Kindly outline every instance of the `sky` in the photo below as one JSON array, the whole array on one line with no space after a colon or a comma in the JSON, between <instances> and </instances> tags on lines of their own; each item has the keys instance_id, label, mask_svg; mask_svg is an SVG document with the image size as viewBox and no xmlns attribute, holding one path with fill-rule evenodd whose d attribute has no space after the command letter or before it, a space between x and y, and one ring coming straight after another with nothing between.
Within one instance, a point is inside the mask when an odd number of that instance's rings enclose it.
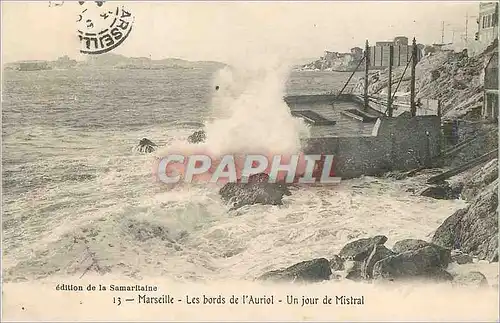
<instances>
[{"instance_id":1,"label":"sky","mask_svg":"<svg viewBox=\"0 0 500 323\"><path fill-rule=\"evenodd\" d=\"M418 43L430 44L441 42L442 22L445 21L444 42L451 42L455 29L455 40L465 33L466 14L469 14L469 39L473 39L477 28L476 20L480 2L430 2L355 2L308 2L304 1L284 2L140 2L112 2L105 5L124 5L135 17L133 29L128 38L113 53L136 57L150 57L157 59L173 57L191 60L211 60L225 62L244 61L254 56L295 60L321 57L325 50L344 52L355 46L363 47L365 40L374 41L392 40L396 36L416 37ZM63 55L78 59L84 58L78 53L79 45L76 35L77 26L76 19L82 7L76 2L65 1L62 6L49 7L49 1L27 2L14 2L2 1L2 58L4 63L20 60L52 60Z\"/></svg>"}]
</instances>

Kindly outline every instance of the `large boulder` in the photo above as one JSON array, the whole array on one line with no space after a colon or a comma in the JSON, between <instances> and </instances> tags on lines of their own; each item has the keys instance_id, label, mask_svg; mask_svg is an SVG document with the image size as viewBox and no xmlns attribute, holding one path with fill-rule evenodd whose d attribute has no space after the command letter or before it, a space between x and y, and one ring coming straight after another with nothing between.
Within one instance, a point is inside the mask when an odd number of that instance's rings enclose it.
<instances>
[{"instance_id":1,"label":"large boulder","mask_svg":"<svg viewBox=\"0 0 500 323\"><path fill-rule=\"evenodd\" d=\"M268 272L259 277L258 280L269 281L305 282L318 282L330 279L332 272L330 268L330 264L328 260L324 258L315 259L301 262L286 268Z\"/></svg>"},{"instance_id":2,"label":"large boulder","mask_svg":"<svg viewBox=\"0 0 500 323\"><path fill-rule=\"evenodd\" d=\"M338 255L344 260L363 261L369 256L373 249L375 245L383 245L389 239L383 235L379 235L369 238L364 238L353 241L346 244L341 250Z\"/></svg>"},{"instance_id":3,"label":"large boulder","mask_svg":"<svg viewBox=\"0 0 500 323\"><path fill-rule=\"evenodd\" d=\"M398 241L394 244L392 249L397 253L402 253L408 251L416 250L424 247L430 244L426 241L418 239L404 239Z\"/></svg>"},{"instance_id":4,"label":"large boulder","mask_svg":"<svg viewBox=\"0 0 500 323\"><path fill-rule=\"evenodd\" d=\"M426 279L443 281L450 281L454 278L442 268L442 260L438 251L431 246L426 246L416 250L408 251L395 255L387 257L375 263L373 270L373 279L377 280L392 281L420 279Z\"/></svg>"},{"instance_id":5,"label":"large boulder","mask_svg":"<svg viewBox=\"0 0 500 323\"><path fill-rule=\"evenodd\" d=\"M425 247L430 247L434 249L438 254L440 259L441 267L446 268L451 261L451 249L445 248L436 244L427 242L423 240L417 239L402 239L404 240L397 241L394 245L392 249L395 253L403 253L409 251L415 251Z\"/></svg>"},{"instance_id":6,"label":"large boulder","mask_svg":"<svg viewBox=\"0 0 500 323\"><path fill-rule=\"evenodd\" d=\"M287 185L282 183L270 183L264 178L269 178L267 174L257 174L250 176L248 183L227 183L220 189L219 193L223 201L232 205L232 209L234 210L246 205L260 204L269 205L282 205L282 200L285 195L292 195Z\"/></svg>"},{"instance_id":7,"label":"large boulder","mask_svg":"<svg viewBox=\"0 0 500 323\"><path fill-rule=\"evenodd\" d=\"M458 199L460 196L460 190L456 188L449 185L449 183L445 182L445 183L438 185L428 187L421 191L420 194L421 196L430 197L436 199L443 199L447 200L454 199Z\"/></svg>"},{"instance_id":8,"label":"large boulder","mask_svg":"<svg viewBox=\"0 0 500 323\"><path fill-rule=\"evenodd\" d=\"M437 229L432 239L432 242L443 247L453 249L459 249L468 254L477 257L482 260L494 261L498 261L498 178L491 183L480 193L475 197L467 208L459 210L449 217Z\"/></svg>"}]
</instances>

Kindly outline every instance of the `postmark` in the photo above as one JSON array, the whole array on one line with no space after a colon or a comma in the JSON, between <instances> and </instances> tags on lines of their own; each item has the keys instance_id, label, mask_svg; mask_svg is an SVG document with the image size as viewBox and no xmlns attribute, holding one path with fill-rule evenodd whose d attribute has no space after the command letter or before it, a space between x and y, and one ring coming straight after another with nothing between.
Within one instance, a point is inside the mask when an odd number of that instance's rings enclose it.
<instances>
[{"instance_id":1,"label":"postmark","mask_svg":"<svg viewBox=\"0 0 500 323\"><path fill-rule=\"evenodd\" d=\"M130 11L123 6L119 6L101 1L92 1L90 2L80 1L81 11L77 18L78 29L77 30L80 43L80 52L84 54L102 54L110 51L121 45L131 33L134 21L134 17Z\"/></svg>"}]
</instances>

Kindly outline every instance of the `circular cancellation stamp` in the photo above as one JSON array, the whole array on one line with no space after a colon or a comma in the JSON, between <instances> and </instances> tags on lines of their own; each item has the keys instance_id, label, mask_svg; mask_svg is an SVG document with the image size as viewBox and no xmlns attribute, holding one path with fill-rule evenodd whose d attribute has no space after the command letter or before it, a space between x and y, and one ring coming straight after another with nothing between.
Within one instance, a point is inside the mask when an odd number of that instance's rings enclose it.
<instances>
[{"instance_id":1,"label":"circular cancellation stamp","mask_svg":"<svg viewBox=\"0 0 500 323\"><path fill-rule=\"evenodd\" d=\"M84 54L102 54L110 51L121 45L128 37L132 29L134 18L130 12L122 6L115 5L101 1L80 1L79 3L82 9L77 18L78 28L78 35L80 42L80 52Z\"/></svg>"}]
</instances>

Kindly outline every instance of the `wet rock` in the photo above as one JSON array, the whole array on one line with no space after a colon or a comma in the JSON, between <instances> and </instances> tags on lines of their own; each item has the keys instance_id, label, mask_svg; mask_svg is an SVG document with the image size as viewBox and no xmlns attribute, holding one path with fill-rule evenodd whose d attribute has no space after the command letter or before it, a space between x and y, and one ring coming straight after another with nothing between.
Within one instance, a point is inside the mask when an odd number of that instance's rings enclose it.
<instances>
[{"instance_id":1,"label":"wet rock","mask_svg":"<svg viewBox=\"0 0 500 323\"><path fill-rule=\"evenodd\" d=\"M347 261L345 265L345 272L346 274L345 279L347 279L355 281L359 281L363 280L362 270L363 262L359 261Z\"/></svg>"},{"instance_id":2,"label":"wet rock","mask_svg":"<svg viewBox=\"0 0 500 323\"><path fill-rule=\"evenodd\" d=\"M455 262L458 264L466 264L471 263L473 262L473 258L469 255L459 250L452 250L451 255L451 262Z\"/></svg>"},{"instance_id":3,"label":"wet rock","mask_svg":"<svg viewBox=\"0 0 500 323\"><path fill-rule=\"evenodd\" d=\"M287 185L282 183L269 183L265 178L269 176L266 174L257 174L250 176L248 183L228 183L220 189L219 194L224 202L232 204L232 210L237 209L245 205L263 204L266 205L282 205L282 200L285 195L292 195Z\"/></svg>"},{"instance_id":4,"label":"wet rock","mask_svg":"<svg viewBox=\"0 0 500 323\"><path fill-rule=\"evenodd\" d=\"M426 246L417 250L409 251L382 259L376 263L373 268L373 278L376 280L386 280L393 281L413 279L432 279L430 280L444 279L448 280L442 272L442 260L439 253L431 246Z\"/></svg>"},{"instance_id":5,"label":"wet rock","mask_svg":"<svg viewBox=\"0 0 500 323\"><path fill-rule=\"evenodd\" d=\"M340 271L345 269L344 262L344 261L340 256L336 255L334 255L330 261L330 267L332 271Z\"/></svg>"},{"instance_id":6,"label":"wet rock","mask_svg":"<svg viewBox=\"0 0 500 323\"><path fill-rule=\"evenodd\" d=\"M361 274L364 279L371 279L373 276L373 268L376 263L381 260L387 257L397 254L387 248L383 245L375 245L372 251L368 257L363 263L361 270Z\"/></svg>"},{"instance_id":7,"label":"wet rock","mask_svg":"<svg viewBox=\"0 0 500 323\"><path fill-rule=\"evenodd\" d=\"M410 251L416 251L425 247L430 247L434 249L438 253L441 265L441 267L447 267L451 260L451 249L448 249L433 243L430 243L423 240L417 239L404 239L395 243L392 249L396 253L402 253Z\"/></svg>"},{"instance_id":8,"label":"wet rock","mask_svg":"<svg viewBox=\"0 0 500 323\"><path fill-rule=\"evenodd\" d=\"M269 281L278 281L301 282L318 282L328 280L332 272L330 268L330 264L328 260L324 258L315 259L301 262L287 268L268 272L259 277L258 280Z\"/></svg>"},{"instance_id":9,"label":"wet rock","mask_svg":"<svg viewBox=\"0 0 500 323\"><path fill-rule=\"evenodd\" d=\"M460 286L475 287L480 288L489 286L488 282L486 278L481 272L476 271L472 271L470 272L457 274L454 278L452 284L455 286Z\"/></svg>"},{"instance_id":10,"label":"wet rock","mask_svg":"<svg viewBox=\"0 0 500 323\"><path fill-rule=\"evenodd\" d=\"M343 247L339 253L339 255L342 259L349 260L359 261L363 261L369 256L375 245L383 245L387 241L387 237L382 235L378 235L370 238L364 238L353 241L348 243Z\"/></svg>"},{"instance_id":11,"label":"wet rock","mask_svg":"<svg viewBox=\"0 0 500 323\"><path fill-rule=\"evenodd\" d=\"M200 131L196 131L187 138L189 139L187 139L189 143L199 143L204 142L206 138L206 134L204 130L198 130Z\"/></svg>"},{"instance_id":12,"label":"wet rock","mask_svg":"<svg viewBox=\"0 0 500 323\"><path fill-rule=\"evenodd\" d=\"M477 257L481 260L494 261L498 261L498 179L486 187L481 193L476 196L468 207L457 211L443 222L436 231L432 239L432 243L448 248L459 249L465 253Z\"/></svg>"},{"instance_id":13,"label":"wet rock","mask_svg":"<svg viewBox=\"0 0 500 323\"><path fill-rule=\"evenodd\" d=\"M432 242L443 247L452 249L453 248L459 248L460 244L457 238L457 236L460 230L460 224L461 220L468 210L467 208L463 208L465 209L460 209L455 212L442 223L437 229L432 239Z\"/></svg>"},{"instance_id":14,"label":"wet rock","mask_svg":"<svg viewBox=\"0 0 500 323\"><path fill-rule=\"evenodd\" d=\"M443 199L447 200L454 199L458 199L460 196L460 191L456 190L447 183L439 185L438 185L425 188L420 194L421 196L430 197L436 199Z\"/></svg>"},{"instance_id":15,"label":"wet rock","mask_svg":"<svg viewBox=\"0 0 500 323\"><path fill-rule=\"evenodd\" d=\"M155 143L150 140L146 138L144 138L140 140L138 145L136 148L139 152L146 153L150 153L155 151L157 146Z\"/></svg>"},{"instance_id":16,"label":"wet rock","mask_svg":"<svg viewBox=\"0 0 500 323\"><path fill-rule=\"evenodd\" d=\"M424 247L428 245L429 243L423 240L417 239L402 239L404 240L397 241L394 245L392 249L394 252L398 253L402 253L408 251L416 250Z\"/></svg>"}]
</instances>

